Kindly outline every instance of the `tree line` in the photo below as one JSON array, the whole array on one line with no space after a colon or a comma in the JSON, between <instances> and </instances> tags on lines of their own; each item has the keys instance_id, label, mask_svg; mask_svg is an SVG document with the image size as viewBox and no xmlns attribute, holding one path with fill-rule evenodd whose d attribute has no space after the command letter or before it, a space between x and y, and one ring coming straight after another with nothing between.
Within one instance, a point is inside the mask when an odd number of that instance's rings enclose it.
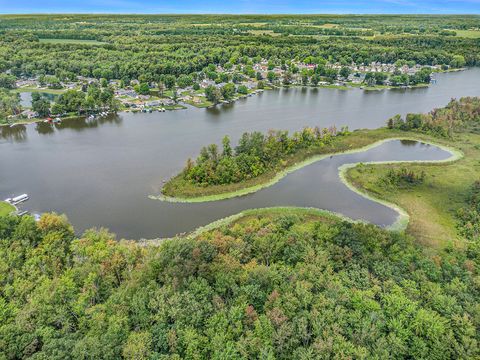
<instances>
[{"instance_id":1,"label":"tree line","mask_svg":"<svg viewBox=\"0 0 480 360\"><path fill-rule=\"evenodd\" d=\"M316 128L305 128L301 131L295 132L290 137L287 131L270 131L266 136L260 132L244 133L234 150L231 146L229 137L225 136L222 141L222 150L220 151L215 143L201 149L200 154L195 161L189 160L180 176L185 180L193 184L201 186L231 184L254 178L270 170L274 169L285 159L301 150L320 148L331 144L336 141L339 137L348 135L348 128L338 130L334 127L322 129Z\"/></svg>"},{"instance_id":2,"label":"tree line","mask_svg":"<svg viewBox=\"0 0 480 360\"><path fill-rule=\"evenodd\" d=\"M138 79L143 75L148 82L158 81L160 75L172 75L177 77L201 71L210 64L223 65L229 63L247 65L247 59L258 57L267 59L279 66L286 61L301 60L311 56L333 63L350 64L367 64L373 62L392 63L402 59L424 65L456 65L455 56L463 56L466 66L475 66L479 63L478 39L456 38L420 32L416 35L384 35L371 38L350 36L362 28L367 21L375 32L379 21L402 23L406 21L405 17L392 18L386 17L356 19L350 18L333 20L334 28L315 28L318 33L343 31L347 36L335 36L320 38L308 35L272 36L254 32L257 25L242 23L253 19L240 17L224 19L209 17L213 23L209 24L197 17L173 17L72 15L66 18L58 18L54 21L42 16L18 17L3 17L0 26L1 35L0 40L0 72L10 71L13 75L22 76L54 75L58 77L74 74L88 77L129 80ZM275 25L283 32L310 31L312 24L327 24L323 18L297 18L293 19L278 17L267 19L260 17L269 26ZM422 27L426 23L435 23L445 27L468 28L475 21L467 16L462 23L458 17L426 18L411 19L412 26ZM98 40L99 44L90 44L39 41L44 38L68 40L69 39ZM236 33L230 30L220 31L222 27L226 29L238 29ZM248 26L249 32L241 30L242 26Z\"/></svg>"},{"instance_id":3,"label":"tree line","mask_svg":"<svg viewBox=\"0 0 480 360\"><path fill-rule=\"evenodd\" d=\"M475 181L466 197L465 205L457 211L458 224L457 226L459 233L471 242L470 245L478 253L480 245L480 181Z\"/></svg>"},{"instance_id":4,"label":"tree line","mask_svg":"<svg viewBox=\"0 0 480 360\"><path fill-rule=\"evenodd\" d=\"M425 114L411 113L406 115L405 120L398 114L388 120L387 123L388 128L394 129L398 129L406 131L416 131L438 136L448 137L452 135L454 131L458 131L467 128L475 127L480 121L480 97L463 97L458 100L452 99L445 107L432 110L431 112Z\"/></svg>"}]
</instances>

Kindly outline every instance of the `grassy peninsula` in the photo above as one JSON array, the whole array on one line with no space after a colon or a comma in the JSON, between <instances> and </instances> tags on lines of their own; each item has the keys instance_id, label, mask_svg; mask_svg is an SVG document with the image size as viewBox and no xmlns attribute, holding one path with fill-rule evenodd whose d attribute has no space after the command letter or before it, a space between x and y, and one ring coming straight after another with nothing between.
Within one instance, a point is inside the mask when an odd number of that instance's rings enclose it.
<instances>
[{"instance_id":1,"label":"grassy peninsula","mask_svg":"<svg viewBox=\"0 0 480 360\"><path fill-rule=\"evenodd\" d=\"M442 141L430 135L417 133L412 131L405 131L382 128L373 130L356 130L347 135L337 139L332 144L300 150L290 155L276 166L253 178L247 179L240 182L217 185L200 185L185 179L185 170L165 183L162 189L162 195L157 197L150 197L173 202L196 202L213 201L240 196L257 191L265 187L271 186L289 173L333 154L364 151L382 141L390 139L412 139L449 146L455 145L448 141Z\"/></svg>"},{"instance_id":2,"label":"grassy peninsula","mask_svg":"<svg viewBox=\"0 0 480 360\"><path fill-rule=\"evenodd\" d=\"M480 179L480 134L470 133L462 133L447 141L441 141L453 145L463 152L464 157L458 161L442 164L421 164L412 163L408 164L408 170L416 174L425 173L423 182L416 184L401 183L400 185L389 182L387 178L390 171L400 171L406 165L398 164L360 165L348 170L346 174L346 179L356 187L375 197L397 204L408 212L410 219L408 226L408 232L412 234L424 244L431 246L443 246L447 244L453 239L458 239L456 213L465 200L473 183Z\"/></svg>"},{"instance_id":3,"label":"grassy peninsula","mask_svg":"<svg viewBox=\"0 0 480 360\"><path fill-rule=\"evenodd\" d=\"M235 149L232 149L228 136L223 139L223 149L221 153L215 143L203 148L199 157L194 161L189 159L186 166L182 172L168 181L163 187L161 199L182 202L198 202L218 200L247 194L273 184L288 173L332 154L364 150L368 146L372 146L380 141L397 138L417 140L455 148L457 142L455 136L461 133L476 131L478 124L479 98L463 98L459 100L452 100L446 107L432 110L429 114L408 114L404 119L398 114L387 121L387 127L374 130L358 130L350 133L347 128L340 131L330 129L306 128L289 136L287 132L271 131L267 136L257 132L244 134Z\"/></svg>"}]
</instances>

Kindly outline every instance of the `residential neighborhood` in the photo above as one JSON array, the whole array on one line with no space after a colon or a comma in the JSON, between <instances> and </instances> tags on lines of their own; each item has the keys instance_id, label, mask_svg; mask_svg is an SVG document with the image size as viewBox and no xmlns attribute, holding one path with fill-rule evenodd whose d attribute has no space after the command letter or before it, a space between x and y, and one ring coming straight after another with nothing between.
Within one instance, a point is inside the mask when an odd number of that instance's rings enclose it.
<instances>
[{"instance_id":1,"label":"residential neighborhood","mask_svg":"<svg viewBox=\"0 0 480 360\"><path fill-rule=\"evenodd\" d=\"M375 62L368 64L349 64L293 61L277 64L265 59L258 59L246 63L216 65L211 64L202 71L178 77L166 76L158 81L147 82L136 79L112 79L78 76L74 79L60 79L53 75L43 75L35 77L15 77L14 86L16 93L33 92L52 94L58 98L68 91L75 92L81 91L87 93L89 88L110 89L115 105L111 110L118 111L145 112L181 109L188 105L198 107L207 107L230 102L242 97L253 95L264 90L276 87L303 86L372 89L379 89L391 87L426 86L431 82L431 73L449 70L449 65L422 65L404 61L398 61L394 64ZM13 122L23 119L31 120L45 115L28 105L9 118ZM95 113L95 108L78 109L78 113ZM49 116L65 116L68 112L62 113L48 113ZM107 110L103 105L99 110Z\"/></svg>"}]
</instances>

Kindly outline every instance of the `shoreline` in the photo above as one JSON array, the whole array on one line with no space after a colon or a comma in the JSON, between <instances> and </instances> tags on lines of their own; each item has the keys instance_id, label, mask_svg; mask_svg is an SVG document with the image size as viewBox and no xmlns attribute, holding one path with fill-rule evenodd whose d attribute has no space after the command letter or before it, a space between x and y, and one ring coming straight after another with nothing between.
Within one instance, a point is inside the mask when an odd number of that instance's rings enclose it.
<instances>
[{"instance_id":1,"label":"shoreline","mask_svg":"<svg viewBox=\"0 0 480 360\"><path fill-rule=\"evenodd\" d=\"M203 233L217 229L223 226L227 226L245 217L251 216L264 215L286 212L302 215L312 215L322 217L334 221L345 221L357 224L368 224L368 222L361 220L355 220L341 213L319 208L311 207L281 206L276 206L272 207L268 207L254 208L243 210L235 214L224 217L204 225L200 226L193 230L185 234L178 234L172 237L158 238L153 238L149 239L143 238L135 241L141 245L146 246L159 246L164 241L172 240L179 237L190 238L195 238L203 234Z\"/></svg>"},{"instance_id":2,"label":"shoreline","mask_svg":"<svg viewBox=\"0 0 480 360\"><path fill-rule=\"evenodd\" d=\"M419 84L407 86L378 85L370 86L361 83L357 84L349 83L348 82L342 85L330 84L319 85L315 86L310 84L305 85L301 84L282 85L268 84L264 89L255 89L247 94L238 96L233 99L226 102L227 104L234 103L239 100L263 93L264 91L285 89L294 88L325 89L340 90L344 91L353 90L372 91L395 90L408 90L425 88L429 88L432 83L426 84ZM181 101L172 108L165 109L170 111L177 110L183 110L188 105L198 109L213 108L219 105L225 104L224 102L220 102L217 104L200 104L198 105L192 102L185 101ZM27 92L43 92L58 95L64 93L67 89L27 88L16 88L11 91L18 93ZM21 125L26 125L41 122L47 118L42 119L28 120L10 123L0 123L0 126ZM444 73L457 72L468 70L468 68L460 68L433 72L440 74ZM134 113L140 111L133 111L125 108L120 110L119 113L128 112ZM79 116L70 116L61 119L66 120L83 117L83 115Z\"/></svg>"},{"instance_id":3,"label":"shoreline","mask_svg":"<svg viewBox=\"0 0 480 360\"><path fill-rule=\"evenodd\" d=\"M44 121L48 119L46 118L37 118L33 119L27 119L24 121L16 122L12 123L0 124L0 127L6 127L4 126L13 127L21 125L27 125L41 123L46 122ZM69 120L73 120L83 118L85 119L89 116L85 115L76 115L74 116L68 116L60 118L62 120L60 121Z\"/></svg>"},{"instance_id":4,"label":"shoreline","mask_svg":"<svg viewBox=\"0 0 480 360\"><path fill-rule=\"evenodd\" d=\"M373 195L356 187L348 178L348 174L349 170L361 165L383 165L404 163L437 164L442 164L454 162L464 157L464 153L459 150L450 146L427 141L421 141L422 143L439 147L441 149L450 153L451 155L449 158L440 160L414 160L404 161L400 160L392 161L378 161L360 162L343 164L338 169L338 174L341 182L352 191L365 198L385 206L397 212L398 214L396 221L385 228L392 231L405 231L408 225L410 217L406 210L398 205ZM398 139L401 140L408 140L419 141L414 139Z\"/></svg>"},{"instance_id":5,"label":"shoreline","mask_svg":"<svg viewBox=\"0 0 480 360\"><path fill-rule=\"evenodd\" d=\"M409 223L410 217L406 210L399 206L393 203L372 195L356 187L348 178L348 171L362 164L369 165L408 163L439 164L444 164L454 162L464 157L463 152L451 146L446 145L427 140L422 140L411 137L396 137L383 139L363 147L349 151L333 154L336 155L366 151L389 141L402 140L418 141L429 145L436 146L445 151L451 154L448 158L439 160L411 160L377 161L349 163L341 165L338 169L338 174L340 181L352 191L361 196L369 200L385 206L397 212L397 219L390 225L384 227L386 230L400 232L405 231ZM290 211L299 212L302 214L311 214L354 223L361 223L368 224L368 221L361 219L353 219L341 213L319 208L311 207L281 206L276 207L268 207L247 209L235 214L219 219L197 228L183 236L194 238L199 237L202 233L216 229L222 226L228 225L244 217L252 215L267 214L270 212L283 211ZM181 235L177 235L172 237L151 239L141 239L138 241L144 245L149 245L158 246L162 242L169 239L173 239ZM300 168L320 160L317 156L302 162L301 166L297 166L289 168L285 175ZM331 155L327 154L322 156L322 159Z\"/></svg>"},{"instance_id":6,"label":"shoreline","mask_svg":"<svg viewBox=\"0 0 480 360\"><path fill-rule=\"evenodd\" d=\"M422 137L402 136L395 135L393 136L382 139L361 147L337 152L331 152L312 156L291 166L281 170L272 177L263 183L239 189L235 191L209 195L188 198L162 195L149 195L148 198L153 200L157 200L175 203L198 203L223 200L234 198L250 194L271 186L275 184L289 174L295 171L331 156L363 152L380 145L388 141L399 140L409 140L416 141L436 146L453 154L457 151L459 152L456 156L462 157L461 152L453 148L448 148L444 145L427 140L423 140ZM403 162L415 162L413 161L400 161ZM427 161L431 163L436 161Z\"/></svg>"}]
</instances>

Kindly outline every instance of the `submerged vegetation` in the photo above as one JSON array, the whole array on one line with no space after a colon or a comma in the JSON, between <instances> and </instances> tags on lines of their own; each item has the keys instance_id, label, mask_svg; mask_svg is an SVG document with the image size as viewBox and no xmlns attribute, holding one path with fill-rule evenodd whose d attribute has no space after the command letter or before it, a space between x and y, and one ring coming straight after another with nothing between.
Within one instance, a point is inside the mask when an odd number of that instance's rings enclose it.
<instances>
[{"instance_id":1,"label":"submerged vegetation","mask_svg":"<svg viewBox=\"0 0 480 360\"><path fill-rule=\"evenodd\" d=\"M220 229L208 231L196 238L180 238L165 241L159 246L145 247L133 242L117 241L107 231L88 231L76 239L67 219L46 213L37 224L29 217L0 217L0 255L3 276L0 280L0 352L2 357L10 359L31 357L38 358L84 359L86 355L98 359L172 359L177 358L218 359L274 358L279 359L335 358L412 358L461 359L474 358L479 355L478 272L480 258L477 251L453 248L428 257L408 236L382 230L372 225L353 224L334 219L291 210L254 213Z\"/></svg>"}]
</instances>

